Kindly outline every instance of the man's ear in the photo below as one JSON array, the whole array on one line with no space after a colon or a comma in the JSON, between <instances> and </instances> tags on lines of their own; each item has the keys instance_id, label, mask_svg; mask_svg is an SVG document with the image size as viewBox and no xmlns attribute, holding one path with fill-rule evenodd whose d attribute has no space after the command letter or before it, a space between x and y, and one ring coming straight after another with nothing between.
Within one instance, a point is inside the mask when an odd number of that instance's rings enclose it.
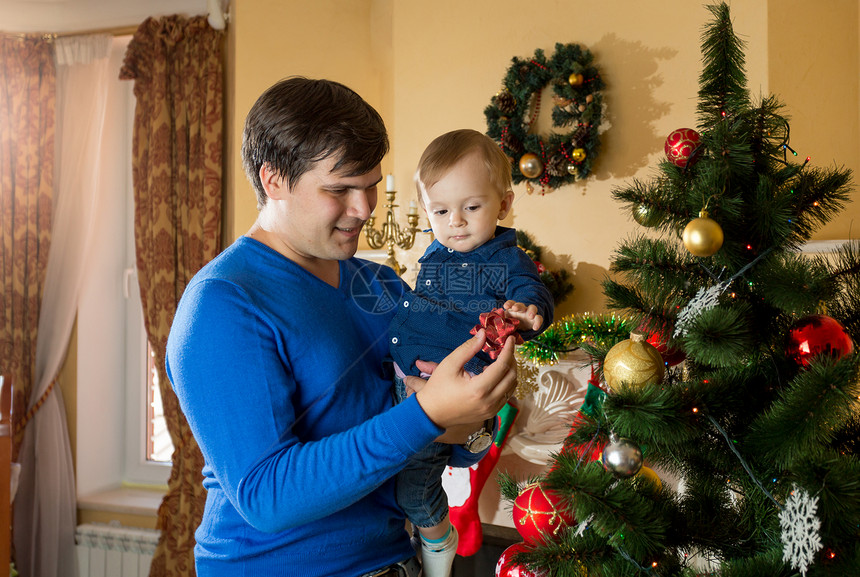
<instances>
[{"instance_id":1,"label":"man's ear","mask_svg":"<svg viewBox=\"0 0 860 577\"><path fill-rule=\"evenodd\" d=\"M271 199L278 200L283 198L285 194L289 194L289 188L287 180L280 175L270 164L264 163L260 169L259 175L262 186L267 196Z\"/></svg>"},{"instance_id":2,"label":"man's ear","mask_svg":"<svg viewBox=\"0 0 860 577\"><path fill-rule=\"evenodd\" d=\"M503 220L511 210L514 198L514 194L512 190L508 190L503 196L501 201L499 213L498 220Z\"/></svg>"}]
</instances>

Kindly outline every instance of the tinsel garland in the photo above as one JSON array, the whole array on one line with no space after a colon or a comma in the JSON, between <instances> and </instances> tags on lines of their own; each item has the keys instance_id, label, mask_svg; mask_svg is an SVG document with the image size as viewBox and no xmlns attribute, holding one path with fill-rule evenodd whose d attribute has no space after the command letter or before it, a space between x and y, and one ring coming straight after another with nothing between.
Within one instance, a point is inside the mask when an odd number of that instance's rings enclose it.
<instances>
[{"instance_id":1,"label":"tinsel garland","mask_svg":"<svg viewBox=\"0 0 860 577\"><path fill-rule=\"evenodd\" d=\"M589 343L602 348L629 337L629 333L636 327L633 320L612 314L597 314L584 313L566 316L552 324L540 335L518 347L518 352L521 357L536 365L554 364L565 354L579 348L586 348Z\"/></svg>"},{"instance_id":2,"label":"tinsel garland","mask_svg":"<svg viewBox=\"0 0 860 577\"><path fill-rule=\"evenodd\" d=\"M503 88L485 109L488 135L498 142L504 152L511 158L513 183L525 181L551 189L588 177L598 153L599 141L598 130L601 124L603 100L600 91L604 86L590 51L576 44L556 43L554 53L548 60L542 49L537 49L532 58L524 59L514 57L503 81ZM536 120L541 106L541 92L548 85L552 85L554 105L552 112L553 126L568 129L567 133L552 133L547 139L530 129ZM522 156L531 153L540 158L541 172L536 176L526 176L520 169L519 163Z\"/></svg>"}]
</instances>

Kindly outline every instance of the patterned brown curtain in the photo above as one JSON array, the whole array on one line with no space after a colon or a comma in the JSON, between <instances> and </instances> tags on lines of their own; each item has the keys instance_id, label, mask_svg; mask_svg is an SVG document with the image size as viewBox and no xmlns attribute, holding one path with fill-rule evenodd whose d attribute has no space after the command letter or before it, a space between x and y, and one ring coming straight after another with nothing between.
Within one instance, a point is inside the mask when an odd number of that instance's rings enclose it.
<instances>
[{"instance_id":1,"label":"patterned brown curtain","mask_svg":"<svg viewBox=\"0 0 860 577\"><path fill-rule=\"evenodd\" d=\"M136 102L133 144L133 174L137 265L146 330L155 358L166 421L175 449L167 493L158 511L158 527L162 533L149 574L154 577L178 577L195 575L193 556L194 533L201 519L205 498L202 482L202 457L164 371L166 342L178 301L189 279L220 251L222 184L222 34L212 29L203 17L171 16L143 21L128 47L120 78L133 79Z\"/></svg>"},{"instance_id":2,"label":"patterned brown curtain","mask_svg":"<svg viewBox=\"0 0 860 577\"><path fill-rule=\"evenodd\" d=\"M2 285L0 289L0 372L12 381L14 388L13 411L13 460L17 459L24 431L23 425L34 383L37 328L50 244L52 222L56 85L56 76L52 44L41 37L0 37L0 266L2 270Z\"/></svg>"}]
</instances>

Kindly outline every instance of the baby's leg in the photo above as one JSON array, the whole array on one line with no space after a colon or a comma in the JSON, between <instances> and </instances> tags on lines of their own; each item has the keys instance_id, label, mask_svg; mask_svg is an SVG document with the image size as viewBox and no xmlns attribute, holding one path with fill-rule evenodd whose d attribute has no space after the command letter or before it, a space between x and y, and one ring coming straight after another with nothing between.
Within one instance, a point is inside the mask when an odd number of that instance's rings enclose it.
<instances>
[{"instance_id":1,"label":"baby's leg","mask_svg":"<svg viewBox=\"0 0 860 577\"><path fill-rule=\"evenodd\" d=\"M456 528L451 523L447 516L441 523L430 527L419 527L418 531L421 537L423 573L424 577L449 577L454 558L456 554L458 539Z\"/></svg>"}]
</instances>

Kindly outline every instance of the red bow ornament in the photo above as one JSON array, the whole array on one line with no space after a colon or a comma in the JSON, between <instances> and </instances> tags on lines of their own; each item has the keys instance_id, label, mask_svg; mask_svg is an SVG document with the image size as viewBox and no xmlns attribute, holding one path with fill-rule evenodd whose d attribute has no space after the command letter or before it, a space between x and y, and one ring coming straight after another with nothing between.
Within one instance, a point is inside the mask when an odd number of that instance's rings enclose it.
<instances>
[{"instance_id":1,"label":"red bow ornament","mask_svg":"<svg viewBox=\"0 0 860 577\"><path fill-rule=\"evenodd\" d=\"M503 308L497 308L489 312L479 314L479 323L471 329L470 334L475 335L480 329L484 329L486 333L486 340L482 350L488 354L491 359L496 359L500 353L508 336L515 335L515 344L521 344L524 342L521 336L517 331L517 321L507 318Z\"/></svg>"}]
</instances>

